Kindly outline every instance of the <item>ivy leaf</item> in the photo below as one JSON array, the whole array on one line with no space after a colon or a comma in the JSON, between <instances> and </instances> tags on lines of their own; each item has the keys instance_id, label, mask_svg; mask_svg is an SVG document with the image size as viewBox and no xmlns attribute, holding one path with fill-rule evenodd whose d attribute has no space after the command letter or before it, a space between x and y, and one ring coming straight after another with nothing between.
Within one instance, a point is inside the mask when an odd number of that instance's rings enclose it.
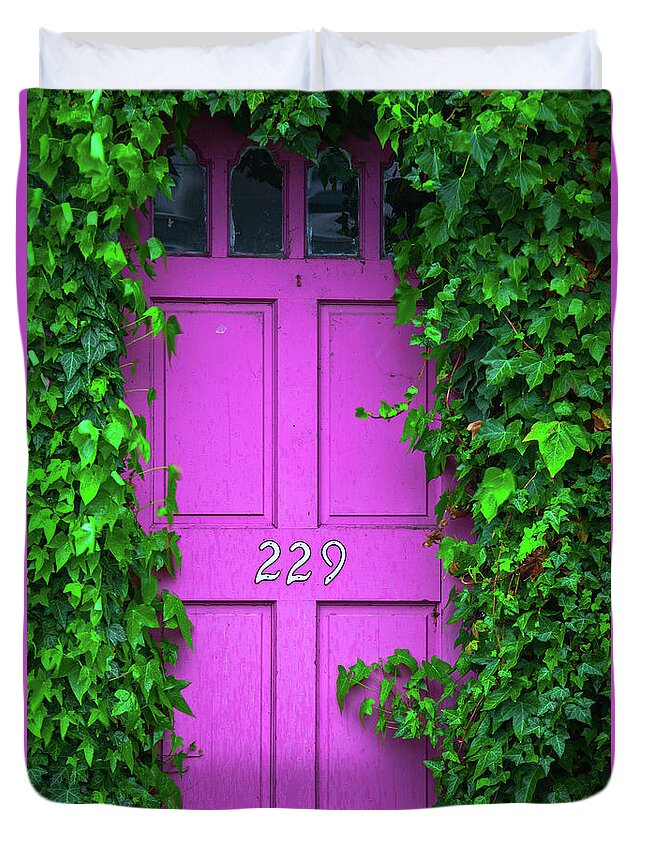
<instances>
[{"instance_id":1,"label":"ivy leaf","mask_svg":"<svg viewBox=\"0 0 645 853\"><path fill-rule=\"evenodd\" d=\"M544 777L544 770L538 765L528 765L520 770L520 779L515 789L515 794L514 798L515 802L523 802L527 803L532 801L536 786L538 781Z\"/></svg>"},{"instance_id":2,"label":"ivy leaf","mask_svg":"<svg viewBox=\"0 0 645 853\"><path fill-rule=\"evenodd\" d=\"M103 172L105 168L105 158L103 142L100 134L96 132L91 132L84 137L78 146L77 161L78 167L82 174L90 176L100 176Z\"/></svg>"},{"instance_id":3,"label":"ivy leaf","mask_svg":"<svg viewBox=\"0 0 645 853\"><path fill-rule=\"evenodd\" d=\"M103 480L103 469L98 469L94 467L82 469L79 475L80 487L80 494L83 502L86 506L96 496Z\"/></svg>"},{"instance_id":4,"label":"ivy leaf","mask_svg":"<svg viewBox=\"0 0 645 853\"><path fill-rule=\"evenodd\" d=\"M62 354L59 360L68 381L72 379L72 378L84 363L83 357L77 352L73 350L69 350Z\"/></svg>"},{"instance_id":5,"label":"ivy leaf","mask_svg":"<svg viewBox=\"0 0 645 853\"><path fill-rule=\"evenodd\" d=\"M105 632L106 638L110 644L114 645L118 643L125 642L127 638L125 632L120 624L116 623L106 627Z\"/></svg>"},{"instance_id":6,"label":"ivy leaf","mask_svg":"<svg viewBox=\"0 0 645 853\"><path fill-rule=\"evenodd\" d=\"M343 665L338 665L338 673L336 685L336 697L341 714L344 706L344 702L350 687L350 675Z\"/></svg>"},{"instance_id":7,"label":"ivy leaf","mask_svg":"<svg viewBox=\"0 0 645 853\"><path fill-rule=\"evenodd\" d=\"M383 709L391 692L395 689L395 683L394 679L384 678L381 682L379 693L379 702L378 700L379 709Z\"/></svg>"},{"instance_id":8,"label":"ivy leaf","mask_svg":"<svg viewBox=\"0 0 645 853\"><path fill-rule=\"evenodd\" d=\"M177 483L181 478L181 471L175 466L171 464L167 466L167 488L165 501L163 506L158 509L157 514L158 517L166 517L170 526L173 524L174 515L178 513L178 508L176 500Z\"/></svg>"},{"instance_id":9,"label":"ivy leaf","mask_svg":"<svg viewBox=\"0 0 645 853\"><path fill-rule=\"evenodd\" d=\"M80 526L72 531L72 535L74 539L76 554L79 556L85 553L93 553L95 549L96 533L95 519L91 516L87 521Z\"/></svg>"},{"instance_id":10,"label":"ivy leaf","mask_svg":"<svg viewBox=\"0 0 645 853\"><path fill-rule=\"evenodd\" d=\"M372 716L374 706L376 702L375 697L366 697L361 704L359 711L359 718L362 726L364 726L364 719L367 715Z\"/></svg>"},{"instance_id":11,"label":"ivy leaf","mask_svg":"<svg viewBox=\"0 0 645 853\"><path fill-rule=\"evenodd\" d=\"M515 447L519 440L521 427L521 420L515 420L508 423L492 418L483 421L480 428L477 433L477 437L478 443L485 442L488 446L488 450L491 455L499 454L510 447Z\"/></svg>"},{"instance_id":12,"label":"ivy leaf","mask_svg":"<svg viewBox=\"0 0 645 853\"><path fill-rule=\"evenodd\" d=\"M350 686L353 686L368 678L371 673L371 669L364 661L359 658L355 664L351 666L349 671L351 679Z\"/></svg>"},{"instance_id":13,"label":"ivy leaf","mask_svg":"<svg viewBox=\"0 0 645 853\"><path fill-rule=\"evenodd\" d=\"M402 665L408 668L411 672L415 672L419 667L416 660L407 649L396 649L394 654L388 657L384 669L385 672L397 672L398 667Z\"/></svg>"},{"instance_id":14,"label":"ivy leaf","mask_svg":"<svg viewBox=\"0 0 645 853\"><path fill-rule=\"evenodd\" d=\"M541 384L546 376L552 374L555 369L555 361L552 355L547 355L541 356L536 352L531 350L527 350L522 353L519 360L520 364L519 368L526 378L529 389L535 388Z\"/></svg>"},{"instance_id":15,"label":"ivy leaf","mask_svg":"<svg viewBox=\"0 0 645 853\"><path fill-rule=\"evenodd\" d=\"M155 629L159 627L158 619L155 610L151 605L143 604L132 604L126 609L125 620L125 629L127 638L134 649L143 644L143 628L146 627Z\"/></svg>"},{"instance_id":16,"label":"ivy leaf","mask_svg":"<svg viewBox=\"0 0 645 853\"><path fill-rule=\"evenodd\" d=\"M417 288L413 286L406 280L402 280L398 284L394 294L394 298L397 302L395 325L405 325L409 323L415 315L420 294Z\"/></svg>"},{"instance_id":17,"label":"ivy leaf","mask_svg":"<svg viewBox=\"0 0 645 853\"><path fill-rule=\"evenodd\" d=\"M461 212L469 197L471 182L462 176L449 180L438 188L438 194L443 204L445 212L448 227L454 222L460 212Z\"/></svg>"},{"instance_id":18,"label":"ivy leaf","mask_svg":"<svg viewBox=\"0 0 645 853\"><path fill-rule=\"evenodd\" d=\"M161 241L156 237L152 237L147 240L147 244L149 252L149 257L151 261L157 260L159 258L166 259L166 251Z\"/></svg>"},{"instance_id":19,"label":"ivy leaf","mask_svg":"<svg viewBox=\"0 0 645 853\"><path fill-rule=\"evenodd\" d=\"M489 522L496 516L500 507L515 491L515 478L513 473L509 468L503 469L495 467L486 468L483 479L475 495L475 505Z\"/></svg>"},{"instance_id":20,"label":"ivy leaf","mask_svg":"<svg viewBox=\"0 0 645 853\"><path fill-rule=\"evenodd\" d=\"M525 732L528 728L528 722L532 712L531 708L527 704L520 702L514 707L512 719L513 729L516 736L521 741Z\"/></svg>"},{"instance_id":21,"label":"ivy leaf","mask_svg":"<svg viewBox=\"0 0 645 853\"><path fill-rule=\"evenodd\" d=\"M510 165L508 172L508 182L511 186L517 187L520 191L523 198L536 187L542 184L542 170L539 164L531 160L523 159L518 159Z\"/></svg>"},{"instance_id":22,"label":"ivy leaf","mask_svg":"<svg viewBox=\"0 0 645 853\"><path fill-rule=\"evenodd\" d=\"M29 233L33 229L38 220L43 200L43 189L39 187L37 188L28 188L28 207L27 220Z\"/></svg>"},{"instance_id":23,"label":"ivy leaf","mask_svg":"<svg viewBox=\"0 0 645 853\"><path fill-rule=\"evenodd\" d=\"M451 318L451 324L447 335L447 339L453 341L459 341L466 337L471 339L478 330L481 320L481 314L477 313L473 314L464 308L459 308Z\"/></svg>"},{"instance_id":24,"label":"ivy leaf","mask_svg":"<svg viewBox=\"0 0 645 853\"><path fill-rule=\"evenodd\" d=\"M544 193L541 199L541 205L544 217L544 222L547 232L553 231L557 226L561 215L562 207L555 197L547 193Z\"/></svg>"},{"instance_id":25,"label":"ivy leaf","mask_svg":"<svg viewBox=\"0 0 645 853\"><path fill-rule=\"evenodd\" d=\"M488 382L497 385L505 384L515 375L518 359L514 357L509 358L507 350L500 346L495 346L489 350L481 360L483 364L488 365L486 373Z\"/></svg>"},{"instance_id":26,"label":"ivy leaf","mask_svg":"<svg viewBox=\"0 0 645 853\"><path fill-rule=\"evenodd\" d=\"M252 91L247 93L246 98L247 104L251 115L264 100L264 93L259 91L257 92Z\"/></svg>"},{"instance_id":27,"label":"ivy leaf","mask_svg":"<svg viewBox=\"0 0 645 853\"><path fill-rule=\"evenodd\" d=\"M448 228L448 221L441 206L437 204L426 204L419 214L419 224L423 231L423 238L433 250L447 242L449 233Z\"/></svg>"},{"instance_id":28,"label":"ivy leaf","mask_svg":"<svg viewBox=\"0 0 645 853\"><path fill-rule=\"evenodd\" d=\"M545 741L552 747L560 759L564 753L568 736L562 733L556 733L549 738Z\"/></svg>"},{"instance_id":29,"label":"ivy leaf","mask_svg":"<svg viewBox=\"0 0 645 853\"><path fill-rule=\"evenodd\" d=\"M167 628L178 627L185 642L192 650L192 635L193 625L187 616L185 606L181 599L166 590L162 592L163 610L163 620Z\"/></svg>"},{"instance_id":30,"label":"ivy leaf","mask_svg":"<svg viewBox=\"0 0 645 853\"><path fill-rule=\"evenodd\" d=\"M62 204L52 207L50 215L53 223L57 229L61 242L63 242L73 222L73 218L71 206L67 201Z\"/></svg>"},{"instance_id":31,"label":"ivy leaf","mask_svg":"<svg viewBox=\"0 0 645 853\"><path fill-rule=\"evenodd\" d=\"M430 661L423 661L422 666L425 674L428 681L437 681L445 687L451 680L451 676L454 668L447 662L436 656L432 656Z\"/></svg>"},{"instance_id":32,"label":"ivy leaf","mask_svg":"<svg viewBox=\"0 0 645 853\"><path fill-rule=\"evenodd\" d=\"M77 669L74 669L68 676L70 686L80 705L85 694L91 686L93 679L92 670L86 666L81 666Z\"/></svg>"},{"instance_id":33,"label":"ivy leaf","mask_svg":"<svg viewBox=\"0 0 645 853\"><path fill-rule=\"evenodd\" d=\"M72 443L76 448L79 455L81 466L85 467L94 463L96 456L98 444L99 431L89 419L83 419L71 433L71 439Z\"/></svg>"},{"instance_id":34,"label":"ivy leaf","mask_svg":"<svg viewBox=\"0 0 645 853\"><path fill-rule=\"evenodd\" d=\"M164 331L164 336L168 358L170 360L172 355L176 353L175 340L176 336L182 333L176 315L171 315L167 320Z\"/></svg>"},{"instance_id":35,"label":"ivy leaf","mask_svg":"<svg viewBox=\"0 0 645 853\"><path fill-rule=\"evenodd\" d=\"M103 430L103 438L116 450L118 450L125 435L125 428L118 420L112 419Z\"/></svg>"},{"instance_id":36,"label":"ivy leaf","mask_svg":"<svg viewBox=\"0 0 645 853\"><path fill-rule=\"evenodd\" d=\"M536 422L523 440L523 442L537 440L540 453L546 464L551 476L555 476L573 456L577 447L589 451L589 441L588 434L578 425L564 421Z\"/></svg>"},{"instance_id":37,"label":"ivy leaf","mask_svg":"<svg viewBox=\"0 0 645 853\"><path fill-rule=\"evenodd\" d=\"M129 713L138 709L138 703L135 695L130 691L123 689L118 689L115 693L117 701L112 708L111 712L113 716L119 716L123 714Z\"/></svg>"},{"instance_id":38,"label":"ivy leaf","mask_svg":"<svg viewBox=\"0 0 645 853\"><path fill-rule=\"evenodd\" d=\"M498 137L480 133L477 128L469 134L471 153L473 158L478 164L485 174L486 168L492 157L498 142Z\"/></svg>"},{"instance_id":39,"label":"ivy leaf","mask_svg":"<svg viewBox=\"0 0 645 853\"><path fill-rule=\"evenodd\" d=\"M602 216L593 215L588 222L580 227L580 232L586 237L597 237L604 241L611 242L611 224L609 214Z\"/></svg>"}]
</instances>

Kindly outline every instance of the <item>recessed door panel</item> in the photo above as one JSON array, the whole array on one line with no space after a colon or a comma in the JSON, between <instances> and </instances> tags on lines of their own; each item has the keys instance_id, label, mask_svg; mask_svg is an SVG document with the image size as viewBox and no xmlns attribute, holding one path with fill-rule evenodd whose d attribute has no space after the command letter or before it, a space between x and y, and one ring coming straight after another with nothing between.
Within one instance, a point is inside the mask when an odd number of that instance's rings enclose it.
<instances>
[{"instance_id":1,"label":"recessed door panel","mask_svg":"<svg viewBox=\"0 0 645 853\"><path fill-rule=\"evenodd\" d=\"M326 523L336 522L377 523L417 523L428 515L428 491L425 481L422 456L408 458L408 445L401 443L403 414L389 421L370 417L365 420L356 417L356 409L360 406L377 415L382 400L392 405L402 401L408 386L420 387L419 402L426 402L427 376L419 374L423 365L418 348L409 346L409 330L394 327L395 307L391 304L356 303L352 304L321 304L320 309L320 426L321 520Z\"/></svg>"},{"instance_id":2,"label":"recessed door panel","mask_svg":"<svg viewBox=\"0 0 645 853\"><path fill-rule=\"evenodd\" d=\"M176 669L181 677L192 682L183 693L195 716L178 714L178 729L187 748L193 740L203 752L186 760L187 770L181 781L184 808L194 809L259 807L271 805L272 671L272 610L270 605L194 604L187 607L188 615L194 625L193 652L182 646Z\"/></svg>"},{"instance_id":3,"label":"recessed door panel","mask_svg":"<svg viewBox=\"0 0 645 853\"><path fill-rule=\"evenodd\" d=\"M368 665L393 653L395 647L406 647L420 660L436 652L435 611L429 606L374 603L359 605L320 605L318 613L318 704L319 710L317 739L318 767L318 807L328 809L368 809L420 808L430 804L432 798L431 779L424 765L425 747L423 740L393 740L389 731L385 740L375 733L375 718L366 718L364 728L357 722L360 705L367 696L378 698L378 680L374 677L368 683L369 689L355 687L347 696L343 713L339 713L335 695L338 664L350 665L360 658ZM409 671L402 669L401 683L405 683Z\"/></svg>"},{"instance_id":4,"label":"recessed door panel","mask_svg":"<svg viewBox=\"0 0 645 853\"><path fill-rule=\"evenodd\" d=\"M163 375L164 431L165 462L177 465L181 472L177 495L180 516L195 517L210 516L219 523L246 524L270 519L272 512L273 475L273 344L274 335L272 306L264 304L229 304L212 302L165 306L165 310L176 315L182 332L176 339L176 354L170 363L160 358L158 366Z\"/></svg>"}]
</instances>

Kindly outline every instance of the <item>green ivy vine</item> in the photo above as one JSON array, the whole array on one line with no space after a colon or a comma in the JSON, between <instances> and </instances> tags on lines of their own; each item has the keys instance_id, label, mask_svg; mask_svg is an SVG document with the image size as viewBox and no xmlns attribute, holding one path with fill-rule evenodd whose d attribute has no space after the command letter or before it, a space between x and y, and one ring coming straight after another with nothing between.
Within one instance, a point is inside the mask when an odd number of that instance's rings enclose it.
<instances>
[{"instance_id":1,"label":"green ivy vine","mask_svg":"<svg viewBox=\"0 0 645 853\"><path fill-rule=\"evenodd\" d=\"M384 661L339 668L338 699L341 708L352 685L379 683L361 707L360 717L376 714L378 730L392 729L395 737L428 739L436 754L426 765L432 770L439 804L578 800L602 789L610 774L610 249L610 104L607 92L512 92L376 95L377 135L397 151L405 177L428 197L414 228L396 247L398 322L414 324L412 340L437 365L436 401L428 413L408 395L404 404L386 405L381 418L407 411L402 439L425 454L429 479L453 467L455 480L436 506L437 525L429 534L447 571L460 582L452 589L453 621L460 625L457 664L436 657L419 663L403 648ZM472 516L476 543L446 535L450 517Z\"/></svg>"},{"instance_id":2,"label":"green ivy vine","mask_svg":"<svg viewBox=\"0 0 645 853\"><path fill-rule=\"evenodd\" d=\"M346 130L364 135L370 128L397 153L405 179L428 197L411 232L401 228L392 263L399 278L397 322L414 324L412 341L437 363L437 388L433 411L414 405L413 390L402 404L384 404L379 416L406 411L403 439L426 455L428 476L435 477L453 462L457 479L437 506L437 528L429 534L446 566L459 580L454 617L461 625L458 666L438 659L418 663L403 649L384 662L339 669L339 702L353 684L380 676L376 697L363 703L361 717L377 712L377 728L393 727L398 737L427 737L438 751L431 764L440 803L576 799L601 788L609 773L609 248L609 98L604 92L381 93L213 92L74 92L31 90L28 101L28 437L28 767L33 784L45 797L68 802L110 802L151 807L182 805L170 768L179 773L190 750L174 733L174 710L190 712L180 692L186 684L167 673L181 640L190 642L191 627L180 599L158 589L161 576L182 566L177 534L172 531L177 471L169 465L167 500L157 512L169 526L150 535L140 527L135 487L150 455L144 418L133 413L124 394L122 365L135 360L125 342L145 334L163 335L171 358L178 324L146 303L142 283L165 253L159 240L140 241L135 215L160 188L170 194L172 182L162 144L169 133L181 146L190 118L201 110L223 115L261 145L275 142L314 159L322 142L335 143ZM446 516L472 513L477 545L446 536ZM171 760L164 765L159 747L168 732Z\"/></svg>"}]
</instances>

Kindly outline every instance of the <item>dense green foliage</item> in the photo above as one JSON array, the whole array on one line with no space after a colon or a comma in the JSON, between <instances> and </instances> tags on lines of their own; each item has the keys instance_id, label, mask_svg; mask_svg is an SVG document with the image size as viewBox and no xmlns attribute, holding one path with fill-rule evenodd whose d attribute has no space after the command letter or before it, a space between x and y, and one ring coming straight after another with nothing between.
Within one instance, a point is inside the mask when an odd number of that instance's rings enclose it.
<instances>
[{"instance_id":1,"label":"dense green foliage","mask_svg":"<svg viewBox=\"0 0 645 853\"><path fill-rule=\"evenodd\" d=\"M437 505L437 526L430 535L447 570L461 582L453 589L454 620L460 624L458 661L416 661L403 649L385 661L339 668L338 693L340 705L351 685L379 677L378 690L362 704L362 716L376 712L378 729L393 728L395 737L427 737L437 750L430 762L440 804L576 800L599 791L610 771L610 356L610 182L609 99L607 93L492 92L450 95L376 95L378 136L398 150L404 176L429 195L413 234L399 242L394 263L400 277L398 320L416 325L412 340L434 360L438 371L433 411L413 406L413 397L380 413L384 418L408 409L402 438L426 454L428 477L439 476L453 459L457 478ZM448 518L472 514L476 544L446 535Z\"/></svg>"},{"instance_id":2,"label":"dense green foliage","mask_svg":"<svg viewBox=\"0 0 645 853\"><path fill-rule=\"evenodd\" d=\"M126 360L125 334L164 333L170 357L177 325L146 306L140 278L121 276L128 259L117 237L122 226L130 236L129 256L149 272L162 249L152 240L139 246L133 213L157 188L167 172L167 158L157 156L166 117L175 105L174 97L31 91L28 100L28 406L29 448L28 509L28 768L34 787L45 796L63 802L106 802L147 806L180 804L178 788L160 766L160 743L165 731L172 732L174 709L189 710L180 692L185 683L165 673L165 665L176 659L177 645L156 629L178 629L189 643L191 627L180 600L167 592L158 596L159 576L181 564L176 534L166 528L147 535L138 523L135 484L143 476L150 453L144 418L136 417L126 401L120 363ZM160 508L172 523L175 471L170 468L167 506ZM185 750L177 739L173 742L174 762L180 770ZM135 318L127 330L123 311Z\"/></svg>"},{"instance_id":3,"label":"dense green foliage","mask_svg":"<svg viewBox=\"0 0 645 853\"><path fill-rule=\"evenodd\" d=\"M415 407L413 390L402 405L382 405L381 417L408 410L403 438L426 455L429 477L438 476L454 458L457 480L438 505L437 529L431 532L447 568L464 584L453 599L461 629L458 671L464 677L454 693L455 671L448 661L416 662L402 649L383 665L340 668L339 700L355 682L381 674L382 686L362 714L376 711L381 729L387 716L400 737L428 737L439 750L431 763L440 803L575 799L600 789L608 774L609 732L609 179L609 106L607 93L310 94L248 92L31 92L29 97L28 396L29 450L28 632L29 768L35 787L48 797L71 802L103 801L150 806L180 804L177 788L162 769L158 748L164 731L173 732L174 708L186 710L180 683L165 671L178 652L164 627L190 640L190 624L177 597L158 594L159 575L180 565L177 536L168 528L149 535L138 526L135 487L149 457L144 420L127 406L120 366L137 358L124 335L163 334L171 357L177 321L146 305L140 275L152 275L164 249L156 238L140 244L134 213L161 187L171 190L167 159L160 153L167 127L181 144L190 116L202 109L225 115L260 144L279 143L314 158L321 141L336 142L345 129L364 134L370 127L398 153L403 175L428 198L413 229L394 246L399 323L413 322L413 340L438 365L435 410ZM473 513L477 545L445 537L444 516ZM168 500L157 511L173 523L175 470L170 466ZM186 748L174 740L175 764L180 768ZM412 678L391 678L399 666L412 670Z\"/></svg>"},{"instance_id":4,"label":"dense green foliage","mask_svg":"<svg viewBox=\"0 0 645 853\"><path fill-rule=\"evenodd\" d=\"M288 93L268 96L255 92L74 92L31 90L28 99L27 124L28 150L28 428L29 450L27 580L28 720L28 771L35 788L46 797L62 802L103 802L150 807L181 805L180 793L168 770L181 771L189 747L174 734L174 710L190 711L180 692L186 684L166 672L176 659L179 639L190 643L191 627L181 600L167 592L159 596L159 581L182 565L177 535L167 527L148 535L139 524L136 484L150 472L145 419L128 405L122 370L136 370L138 340L148 335L163 335L170 358L179 329L175 318L146 303L141 276L155 276L154 264L166 255L158 238L140 242L136 214L160 188L169 194L173 185L163 147L167 131L181 144L190 117L203 108L224 113L247 128L250 112L261 107L264 134L283 135L305 153L315 154L319 127L331 113L325 96ZM167 470L168 496L155 512L172 526L178 472L171 464ZM165 731L169 739L164 762L160 751ZM142 389L149 402L155 389ZM279 122L284 115L292 116L290 125Z\"/></svg>"}]
</instances>

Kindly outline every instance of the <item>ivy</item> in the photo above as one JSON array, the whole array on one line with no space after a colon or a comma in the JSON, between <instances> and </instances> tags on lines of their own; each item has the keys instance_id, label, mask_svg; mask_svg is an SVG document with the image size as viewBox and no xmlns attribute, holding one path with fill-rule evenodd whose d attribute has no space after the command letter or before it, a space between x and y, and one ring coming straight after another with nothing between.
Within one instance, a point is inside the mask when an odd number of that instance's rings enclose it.
<instances>
[{"instance_id":1,"label":"ivy","mask_svg":"<svg viewBox=\"0 0 645 853\"><path fill-rule=\"evenodd\" d=\"M169 195L173 186L163 142L170 133L181 147L190 118L203 109L222 114L261 144L278 141L308 156L316 157L323 127L338 139L348 114L360 107L361 97L341 97L342 106L332 104L323 93L201 92L78 92L31 90L28 99L28 335L28 423L29 431L28 530L28 769L34 787L46 797L66 802L103 802L150 807L182 805L172 773L183 772L184 760L197 746L183 744L174 729L175 710L191 713L181 691L187 684L168 673L182 641L190 645L192 627L180 598L158 587L164 575L182 568L178 537L172 530L179 470L166 465L167 495L156 516L169 526L149 534L139 525L136 483L152 473L145 418L134 414L125 401L122 364L133 365L129 349L148 336L161 336L170 359L180 330L177 319L146 303L142 276L154 277L156 261L165 261L165 250L158 237L140 241L136 216L159 189ZM170 748L162 761L164 733ZM148 405L156 390L147 388Z\"/></svg>"},{"instance_id":2,"label":"ivy","mask_svg":"<svg viewBox=\"0 0 645 853\"><path fill-rule=\"evenodd\" d=\"M161 578L182 566L178 538L172 530L178 469L168 466L168 495L158 514L169 526L147 534L137 520L136 482L150 474L145 420L125 403L121 365L130 361L125 342L159 334L172 358L178 322L146 303L142 281L166 255L159 239L139 240L136 216L150 197L173 186L162 144L169 133L181 147L190 118L202 109L223 116L260 145L279 144L316 160L322 142L336 144L346 130L364 136L370 129L397 154L403 177L427 198L411 231L394 243L398 324L410 324L412 340L436 365L435 405L428 411L416 401L417 388L402 389L403 403L382 402L378 412L357 409L358 418L401 418L403 440L425 455L428 478L454 469L456 477L437 505L437 526L428 536L456 583L451 599L459 629L456 661L417 661L403 648L384 661L339 668L338 701L366 679L381 679L375 695L361 703L361 723L374 716L379 733L428 740L435 753L429 761L440 803L577 800L602 788L609 775L609 485L610 205L609 98L605 92L308 93L282 92L68 92L32 90L28 102L28 423L29 427L28 634L28 764L34 786L47 797L66 802L111 802L151 807L182 804L172 775L195 745L183 745L174 730L174 711L189 712L179 682L169 672L180 642L190 642L191 626L179 598L158 591ZM450 517L472 514L475 544L448 535ZM159 748L167 731L172 767L162 764Z\"/></svg>"},{"instance_id":3,"label":"ivy","mask_svg":"<svg viewBox=\"0 0 645 853\"><path fill-rule=\"evenodd\" d=\"M428 197L411 236L395 245L394 267L399 277L397 322L414 324L413 342L435 361L437 379L433 409L410 409L402 438L426 456L428 476L436 477L451 465L456 477L437 505L437 526L427 538L457 582L452 590L453 622L459 623L456 661L385 660L339 670L338 697L341 710L348 689L375 677L387 688L361 715L377 713L377 731L392 730L395 737L428 739L435 753L426 763L433 774L439 804L578 800L605 786L610 769L610 375L610 183L609 98L606 92L518 92L376 93L378 139L398 152L403 176ZM450 516L472 515L476 545L446 535Z\"/></svg>"},{"instance_id":4,"label":"ivy","mask_svg":"<svg viewBox=\"0 0 645 853\"><path fill-rule=\"evenodd\" d=\"M167 117L176 110L176 98L167 94L32 92L28 98L28 419L29 423L28 536L28 769L34 788L49 798L65 802L104 802L151 807L181 805L180 793L168 769L181 771L190 747L174 735L174 710L190 711L180 693L185 684L166 672L178 653L175 632L190 644L191 626L181 601L169 592L157 595L163 572L174 572L182 566L177 534L166 528L147 534L139 524L135 486L147 473L144 468L150 453L144 421L125 404L121 363L126 357L126 336L162 335L170 358L179 329L175 318L144 305L140 268L154 274L153 262L165 253L157 240L140 243L132 231L133 213L155 192L169 169L159 149ZM177 472L170 466L164 513L170 525L176 507L174 492ZM168 766L161 763L161 746L165 731L173 735ZM120 228L130 231L128 241L120 241ZM126 316L140 318L127 324Z\"/></svg>"}]
</instances>

